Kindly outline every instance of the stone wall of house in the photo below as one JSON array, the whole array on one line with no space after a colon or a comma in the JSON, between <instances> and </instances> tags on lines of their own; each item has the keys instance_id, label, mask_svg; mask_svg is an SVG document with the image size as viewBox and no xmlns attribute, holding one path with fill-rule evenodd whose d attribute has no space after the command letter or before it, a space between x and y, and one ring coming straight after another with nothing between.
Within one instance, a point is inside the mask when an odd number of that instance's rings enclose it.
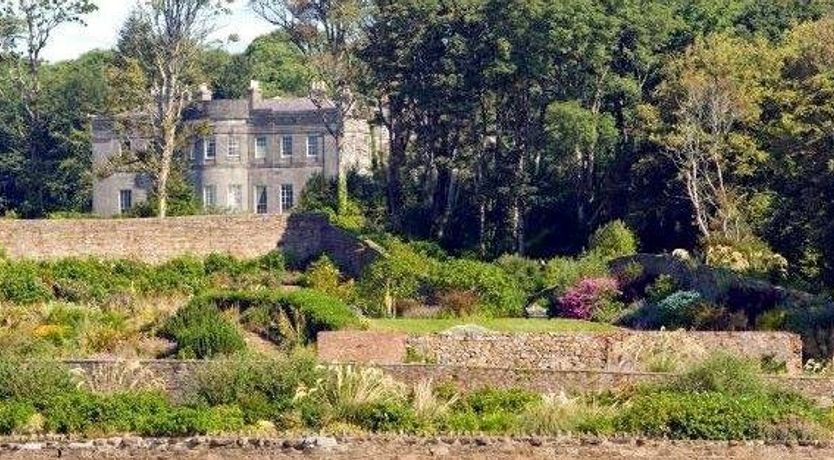
<instances>
[{"instance_id":1,"label":"stone wall of house","mask_svg":"<svg viewBox=\"0 0 834 460\"><path fill-rule=\"evenodd\" d=\"M573 394L623 389L639 384L660 382L672 378L672 374L586 370L563 370L472 367L426 364L379 364L373 366L407 385L429 380L437 384L449 383L464 391L486 388L519 388L544 393L560 393ZM206 365L205 361L152 360L133 363L104 360L65 361L69 369L88 380L93 387L112 384L114 380L130 385L133 379L154 383L176 398L182 397L187 391L196 373ZM825 406L834 405L834 379L802 376L767 376L768 380L779 386L797 391ZM120 378L113 379L114 374Z\"/></svg>"},{"instance_id":2,"label":"stone wall of house","mask_svg":"<svg viewBox=\"0 0 834 460\"><path fill-rule=\"evenodd\" d=\"M78 219L56 220L0 220L0 246L10 257L40 260L87 256L134 259L152 263L160 263L185 254L202 256L212 253L226 253L243 258L253 258L280 248L289 259L298 263L305 263L327 253L348 275L358 276L364 268L382 253L379 249L338 228L331 226L325 216L316 214L294 214L289 216L279 215L202 216L161 219Z\"/></svg>"},{"instance_id":3,"label":"stone wall of house","mask_svg":"<svg viewBox=\"0 0 834 460\"><path fill-rule=\"evenodd\" d=\"M442 365L483 367L564 370L627 371L644 370L648 361L664 354L680 358L704 358L716 352L727 352L738 356L767 361L778 368L782 363L789 374L799 374L802 370L802 345L799 336L790 333L736 332L622 332L610 333L536 333L526 334L504 333L446 333L398 338L385 341L378 336L362 332L321 333L319 337L319 357L324 361L368 363L390 362L389 344L404 340L412 356L422 357L424 361ZM357 346L364 340L368 343L364 346Z\"/></svg>"}]
</instances>

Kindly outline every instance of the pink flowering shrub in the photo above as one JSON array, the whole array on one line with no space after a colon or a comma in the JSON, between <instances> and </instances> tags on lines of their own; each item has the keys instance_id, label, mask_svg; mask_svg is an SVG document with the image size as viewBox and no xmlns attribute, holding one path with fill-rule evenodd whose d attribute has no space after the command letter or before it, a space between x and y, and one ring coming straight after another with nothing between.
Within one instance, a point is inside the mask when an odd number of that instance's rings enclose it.
<instances>
[{"instance_id":1,"label":"pink flowering shrub","mask_svg":"<svg viewBox=\"0 0 834 460\"><path fill-rule=\"evenodd\" d=\"M617 281L612 278L590 278L582 280L560 297L556 306L556 315L560 317L585 320L590 319L594 316L598 309L603 307L612 301L616 296L620 294Z\"/></svg>"}]
</instances>

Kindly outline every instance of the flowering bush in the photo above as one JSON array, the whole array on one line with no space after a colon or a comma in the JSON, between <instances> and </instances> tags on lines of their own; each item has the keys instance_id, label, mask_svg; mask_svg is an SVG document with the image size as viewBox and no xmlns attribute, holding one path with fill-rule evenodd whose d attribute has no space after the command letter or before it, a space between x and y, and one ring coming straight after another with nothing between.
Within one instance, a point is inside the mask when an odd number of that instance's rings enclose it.
<instances>
[{"instance_id":1,"label":"flowering bush","mask_svg":"<svg viewBox=\"0 0 834 460\"><path fill-rule=\"evenodd\" d=\"M567 291L558 301L556 315L562 317L577 319L589 319L593 317L598 309L612 302L615 297L620 293L616 280L612 278L591 278L582 280L576 285Z\"/></svg>"}]
</instances>

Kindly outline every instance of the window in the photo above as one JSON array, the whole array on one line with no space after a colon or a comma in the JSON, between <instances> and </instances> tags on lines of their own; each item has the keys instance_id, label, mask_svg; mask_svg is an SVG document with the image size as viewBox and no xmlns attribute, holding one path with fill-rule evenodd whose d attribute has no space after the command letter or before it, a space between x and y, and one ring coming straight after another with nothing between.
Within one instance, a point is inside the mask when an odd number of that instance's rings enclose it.
<instances>
[{"instance_id":1,"label":"window","mask_svg":"<svg viewBox=\"0 0 834 460\"><path fill-rule=\"evenodd\" d=\"M120 190L119 195L119 210L121 214L125 214L127 212L131 209L133 205L132 200L132 190Z\"/></svg>"},{"instance_id":2,"label":"window","mask_svg":"<svg viewBox=\"0 0 834 460\"><path fill-rule=\"evenodd\" d=\"M290 210L294 207L294 199L293 184L285 184L281 186L281 206L282 212L286 212Z\"/></svg>"},{"instance_id":3,"label":"window","mask_svg":"<svg viewBox=\"0 0 834 460\"><path fill-rule=\"evenodd\" d=\"M216 160L216 138L210 138L206 141L204 141L204 156L205 160Z\"/></svg>"},{"instance_id":4,"label":"window","mask_svg":"<svg viewBox=\"0 0 834 460\"><path fill-rule=\"evenodd\" d=\"M320 136L316 135L309 135L307 139L307 157L318 157L320 152L321 147L320 140Z\"/></svg>"},{"instance_id":5,"label":"window","mask_svg":"<svg viewBox=\"0 0 834 460\"><path fill-rule=\"evenodd\" d=\"M293 140L292 136L283 136L281 146L281 158L291 158L293 153Z\"/></svg>"},{"instance_id":6,"label":"window","mask_svg":"<svg viewBox=\"0 0 834 460\"><path fill-rule=\"evenodd\" d=\"M240 149L239 140L237 137L229 137L228 154L229 159L240 159Z\"/></svg>"},{"instance_id":7,"label":"window","mask_svg":"<svg viewBox=\"0 0 834 460\"><path fill-rule=\"evenodd\" d=\"M243 211L243 203L242 186L240 185L234 184L229 186L228 193L228 199L227 203L229 208L234 211Z\"/></svg>"},{"instance_id":8,"label":"window","mask_svg":"<svg viewBox=\"0 0 834 460\"><path fill-rule=\"evenodd\" d=\"M267 147L267 137L256 137L255 158L258 159L262 159L266 157Z\"/></svg>"},{"instance_id":9,"label":"window","mask_svg":"<svg viewBox=\"0 0 834 460\"><path fill-rule=\"evenodd\" d=\"M268 210L268 201L267 186L255 186L255 208L257 214L267 214Z\"/></svg>"},{"instance_id":10,"label":"window","mask_svg":"<svg viewBox=\"0 0 834 460\"><path fill-rule=\"evenodd\" d=\"M217 186L211 185L203 187L203 205L206 209L210 208L214 208L217 206L216 187Z\"/></svg>"}]
</instances>

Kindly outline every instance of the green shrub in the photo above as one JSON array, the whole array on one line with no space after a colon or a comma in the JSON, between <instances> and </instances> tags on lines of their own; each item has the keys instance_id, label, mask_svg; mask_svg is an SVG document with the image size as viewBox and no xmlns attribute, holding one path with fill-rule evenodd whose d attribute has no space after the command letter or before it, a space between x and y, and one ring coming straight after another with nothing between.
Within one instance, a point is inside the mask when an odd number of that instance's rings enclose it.
<instances>
[{"instance_id":1,"label":"green shrub","mask_svg":"<svg viewBox=\"0 0 834 460\"><path fill-rule=\"evenodd\" d=\"M692 291L679 291L667 297L657 304L657 312L659 325L668 328L685 328L692 326L695 307L702 302L702 297L698 292Z\"/></svg>"},{"instance_id":2,"label":"green shrub","mask_svg":"<svg viewBox=\"0 0 834 460\"><path fill-rule=\"evenodd\" d=\"M637 239L633 232L621 221L617 220L609 223L595 231L591 237L589 243L589 252L593 253L606 260L609 260L634 254L637 252L638 244Z\"/></svg>"},{"instance_id":3,"label":"green shrub","mask_svg":"<svg viewBox=\"0 0 834 460\"><path fill-rule=\"evenodd\" d=\"M615 425L619 430L650 436L680 439L708 439L719 440L742 439L763 439L780 430L782 424L793 419L805 420L809 426L814 426L821 416L810 401L797 394L772 388L765 384L759 376L757 363L740 359L727 355L718 355L696 366L673 382L645 388L638 393L615 419ZM794 431L794 435L805 436Z\"/></svg>"},{"instance_id":4,"label":"green shrub","mask_svg":"<svg viewBox=\"0 0 834 460\"><path fill-rule=\"evenodd\" d=\"M37 264L26 261L8 261L4 262L0 262L0 295L2 299L10 302L22 304L30 304L47 301L52 299L53 295L48 285L44 283L39 274L39 269Z\"/></svg>"},{"instance_id":5,"label":"green shrub","mask_svg":"<svg viewBox=\"0 0 834 460\"><path fill-rule=\"evenodd\" d=\"M480 313L490 316L499 317L522 317L525 297L513 278L496 265L467 259L456 259L442 263L433 277L432 287L436 292L453 291L470 291L476 293L481 303Z\"/></svg>"},{"instance_id":6,"label":"green shrub","mask_svg":"<svg viewBox=\"0 0 834 460\"><path fill-rule=\"evenodd\" d=\"M504 255L495 262L506 274L513 278L516 284L526 296L528 296L540 291L546 287L545 282L543 266L539 261L534 260L515 255Z\"/></svg>"},{"instance_id":7,"label":"green shrub","mask_svg":"<svg viewBox=\"0 0 834 460\"><path fill-rule=\"evenodd\" d=\"M0 358L0 400L15 400L33 403L39 409L48 401L59 395L74 392L77 386L67 368L59 364L23 358L19 359Z\"/></svg>"},{"instance_id":8,"label":"green shrub","mask_svg":"<svg viewBox=\"0 0 834 460\"><path fill-rule=\"evenodd\" d=\"M193 256L183 256L171 260L155 268L149 272L149 277L144 282L143 291L147 293L172 292L180 292L193 294L197 293L206 288L205 266L202 260Z\"/></svg>"},{"instance_id":9,"label":"green shrub","mask_svg":"<svg viewBox=\"0 0 834 460\"><path fill-rule=\"evenodd\" d=\"M656 304L662 301L679 290L676 282L671 276L663 274L658 277L652 284L647 287L646 292L646 298L648 302Z\"/></svg>"},{"instance_id":10,"label":"green shrub","mask_svg":"<svg viewBox=\"0 0 834 460\"><path fill-rule=\"evenodd\" d=\"M264 290L253 292L232 291L207 294L193 299L189 305L200 305L221 310L235 309L241 312L243 323L257 332L267 336L277 343L294 345L298 342L314 343L319 332L351 328L358 329L364 328L365 324L360 319L348 306L338 299L314 290L303 289L298 291L286 292Z\"/></svg>"},{"instance_id":11,"label":"green shrub","mask_svg":"<svg viewBox=\"0 0 834 460\"><path fill-rule=\"evenodd\" d=\"M683 374L670 384L669 388L676 391L697 393L702 392L713 392L736 395L758 393L765 391L766 387L759 374L759 367L757 363L750 360L740 359L728 354L717 354L700 363L694 365Z\"/></svg>"},{"instance_id":12,"label":"green shrub","mask_svg":"<svg viewBox=\"0 0 834 460\"><path fill-rule=\"evenodd\" d=\"M190 400L212 406L239 406L247 423L254 423L261 420L279 421L292 406L297 392L301 387L313 388L322 375L313 356L296 354L286 359L278 360L251 358L222 359L210 363L199 370L188 390Z\"/></svg>"},{"instance_id":13,"label":"green shrub","mask_svg":"<svg viewBox=\"0 0 834 460\"><path fill-rule=\"evenodd\" d=\"M339 299L345 302L350 302L355 300L355 289L352 280L346 283L341 282L341 274L337 266L333 263L329 257L324 255L309 266L304 275L303 281L305 286L309 288L323 293Z\"/></svg>"},{"instance_id":14,"label":"green shrub","mask_svg":"<svg viewBox=\"0 0 834 460\"><path fill-rule=\"evenodd\" d=\"M545 265L544 272L544 280L547 287L555 288L558 291L562 292L571 287L576 285L580 280L588 278L597 278L609 276L607 266L605 260L597 255L593 254L589 254L577 259L567 258L556 258L552 259Z\"/></svg>"},{"instance_id":15,"label":"green shrub","mask_svg":"<svg viewBox=\"0 0 834 460\"><path fill-rule=\"evenodd\" d=\"M408 405L402 402L392 401L383 401L358 405L352 408L346 419L349 422L373 432L409 432L413 431L417 424L416 416L413 409Z\"/></svg>"},{"instance_id":16,"label":"green shrub","mask_svg":"<svg viewBox=\"0 0 834 460\"><path fill-rule=\"evenodd\" d=\"M501 412L512 413L518 413L524 410L530 405L541 401L541 395L520 389L481 389L468 394L461 402L462 407L478 414L501 413Z\"/></svg>"},{"instance_id":17,"label":"green shrub","mask_svg":"<svg viewBox=\"0 0 834 460\"><path fill-rule=\"evenodd\" d=\"M436 260L416 250L407 244L393 240L386 245L387 255L379 259L366 270L359 283L358 287L364 302L363 308L365 313L372 316L394 316L394 305L401 299L415 299L426 295L425 286L430 285L431 275L435 273L440 263Z\"/></svg>"},{"instance_id":18,"label":"green shrub","mask_svg":"<svg viewBox=\"0 0 834 460\"><path fill-rule=\"evenodd\" d=\"M280 276L285 271L285 261L283 253L277 250L273 250L258 259L258 264L260 268L276 276Z\"/></svg>"},{"instance_id":19,"label":"green shrub","mask_svg":"<svg viewBox=\"0 0 834 460\"><path fill-rule=\"evenodd\" d=\"M244 350L246 346L242 335L235 324L223 315L217 307L199 298L177 311L175 315L168 319L159 332L160 336L176 342L178 357L185 358L207 359L220 355L228 355Z\"/></svg>"},{"instance_id":20,"label":"green shrub","mask_svg":"<svg viewBox=\"0 0 834 460\"><path fill-rule=\"evenodd\" d=\"M28 423L31 418L36 414L36 410L32 404L27 402L9 401L0 402L0 435L7 436L13 434Z\"/></svg>"},{"instance_id":21,"label":"green shrub","mask_svg":"<svg viewBox=\"0 0 834 460\"><path fill-rule=\"evenodd\" d=\"M45 418L45 428L50 432L62 434L84 433L92 427L96 421L101 419L101 402L99 397L91 393L75 390L55 395L45 401L38 401L42 405L41 412Z\"/></svg>"}]
</instances>

